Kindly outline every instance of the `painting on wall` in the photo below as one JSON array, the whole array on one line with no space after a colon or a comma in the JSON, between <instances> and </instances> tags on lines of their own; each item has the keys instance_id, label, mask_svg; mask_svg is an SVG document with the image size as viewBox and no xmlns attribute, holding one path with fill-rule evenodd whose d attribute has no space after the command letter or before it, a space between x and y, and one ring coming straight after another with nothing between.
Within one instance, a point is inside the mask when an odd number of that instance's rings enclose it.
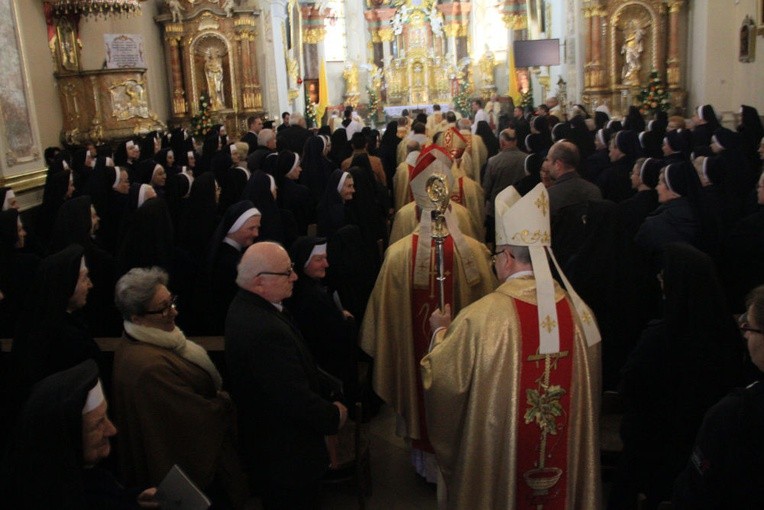
<instances>
[{"instance_id":1,"label":"painting on wall","mask_svg":"<svg viewBox=\"0 0 764 510\"><path fill-rule=\"evenodd\" d=\"M740 29L740 42L739 61L745 63L755 62L756 34L757 30L755 22L747 15Z\"/></svg>"},{"instance_id":2,"label":"painting on wall","mask_svg":"<svg viewBox=\"0 0 764 510\"><path fill-rule=\"evenodd\" d=\"M19 35L12 0L0 0L0 47L4 48L3 57L0 61L0 75L3 81L3 85L0 89L0 110L2 114L2 133L5 150L5 159L8 166L12 166L36 160L39 156L32 127L29 96L27 92L25 72L21 55Z\"/></svg>"}]
</instances>

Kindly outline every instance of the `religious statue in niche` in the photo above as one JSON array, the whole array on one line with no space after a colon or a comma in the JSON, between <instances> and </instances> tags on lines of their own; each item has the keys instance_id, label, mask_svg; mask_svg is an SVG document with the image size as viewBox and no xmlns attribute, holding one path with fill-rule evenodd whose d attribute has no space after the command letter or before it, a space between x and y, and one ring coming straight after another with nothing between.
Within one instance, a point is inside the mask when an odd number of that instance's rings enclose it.
<instances>
[{"instance_id":1,"label":"religious statue in niche","mask_svg":"<svg viewBox=\"0 0 764 510\"><path fill-rule=\"evenodd\" d=\"M359 94L358 85L358 67L355 62L349 61L345 63L343 73L343 77L346 83L346 94L347 96Z\"/></svg>"},{"instance_id":2,"label":"religious statue in niche","mask_svg":"<svg viewBox=\"0 0 764 510\"><path fill-rule=\"evenodd\" d=\"M224 71L220 51L216 48L208 48L205 54L205 58L204 69L208 91L210 98L212 110L220 110L225 108Z\"/></svg>"},{"instance_id":3,"label":"religious statue in niche","mask_svg":"<svg viewBox=\"0 0 764 510\"><path fill-rule=\"evenodd\" d=\"M621 48L621 54L624 55L624 63L622 69L622 84L631 86L634 85L639 85L639 72L641 69L641 56L644 50L643 43L645 32L637 20L633 19L628 22L624 43Z\"/></svg>"},{"instance_id":4,"label":"religious statue in niche","mask_svg":"<svg viewBox=\"0 0 764 510\"><path fill-rule=\"evenodd\" d=\"M496 63L494 54L486 43L484 54L478 63L484 88L495 88L494 81L494 70Z\"/></svg>"}]
</instances>

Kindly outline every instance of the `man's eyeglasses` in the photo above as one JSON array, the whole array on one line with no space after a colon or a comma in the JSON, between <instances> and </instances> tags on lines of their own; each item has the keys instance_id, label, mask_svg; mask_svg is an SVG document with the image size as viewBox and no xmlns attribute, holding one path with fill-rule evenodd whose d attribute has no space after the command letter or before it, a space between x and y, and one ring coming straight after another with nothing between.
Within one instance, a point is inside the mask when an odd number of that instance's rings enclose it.
<instances>
[{"instance_id":1,"label":"man's eyeglasses","mask_svg":"<svg viewBox=\"0 0 764 510\"><path fill-rule=\"evenodd\" d=\"M177 309L177 296L173 295L172 294L169 304L162 308L157 310L151 310L147 311L142 315L155 315L160 314L164 317L167 317L169 314L171 309Z\"/></svg>"},{"instance_id":2,"label":"man's eyeglasses","mask_svg":"<svg viewBox=\"0 0 764 510\"><path fill-rule=\"evenodd\" d=\"M281 272L277 272L263 271L256 274L256 276L267 275L280 276L284 276L288 278L294 273L294 263L290 263L290 267L287 271Z\"/></svg>"},{"instance_id":3,"label":"man's eyeglasses","mask_svg":"<svg viewBox=\"0 0 764 510\"><path fill-rule=\"evenodd\" d=\"M506 252L508 252L509 251L505 248L506 249L497 252L493 252L492 255L492 259L491 257L492 263L494 263L495 264L498 257L500 255Z\"/></svg>"}]
</instances>

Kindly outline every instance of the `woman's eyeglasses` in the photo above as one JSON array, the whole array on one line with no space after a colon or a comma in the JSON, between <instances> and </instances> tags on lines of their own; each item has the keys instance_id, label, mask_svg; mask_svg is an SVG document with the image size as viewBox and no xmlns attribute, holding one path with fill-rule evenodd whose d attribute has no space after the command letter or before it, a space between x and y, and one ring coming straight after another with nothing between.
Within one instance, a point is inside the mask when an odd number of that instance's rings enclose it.
<instances>
[{"instance_id":1,"label":"woman's eyeglasses","mask_svg":"<svg viewBox=\"0 0 764 510\"><path fill-rule=\"evenodd\" d=\"M146 311L143 315L155 315L160 314L164 317L167 317L169 314L171 309L177 309L177 296L172 295L169 304L162 308L157 310Z\"/></svg>"}]
</instances>

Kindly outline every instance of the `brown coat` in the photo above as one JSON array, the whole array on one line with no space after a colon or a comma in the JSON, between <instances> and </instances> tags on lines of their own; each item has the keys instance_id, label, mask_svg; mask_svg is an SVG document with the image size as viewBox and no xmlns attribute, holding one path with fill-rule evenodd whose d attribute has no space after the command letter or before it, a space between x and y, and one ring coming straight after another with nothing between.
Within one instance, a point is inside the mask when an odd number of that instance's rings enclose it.
<instances>
[{"instance_id":1,"label":"brown coat","mask_svg":"<svg viewBox=\"0 0 764 510\"><path fill-rule=\"evenodd\" d=\"M201 489L208 487L217 476L233 501L240 501L244 487L233 440L235 410L232 402L226 393L217 391L209 374L200 367L164 348L126 338L124 343L115 351L113 375L113 388L121 466L125 482L131 486L157 485L174 464L178 464Z\"/></svg>"}]
</instances>

